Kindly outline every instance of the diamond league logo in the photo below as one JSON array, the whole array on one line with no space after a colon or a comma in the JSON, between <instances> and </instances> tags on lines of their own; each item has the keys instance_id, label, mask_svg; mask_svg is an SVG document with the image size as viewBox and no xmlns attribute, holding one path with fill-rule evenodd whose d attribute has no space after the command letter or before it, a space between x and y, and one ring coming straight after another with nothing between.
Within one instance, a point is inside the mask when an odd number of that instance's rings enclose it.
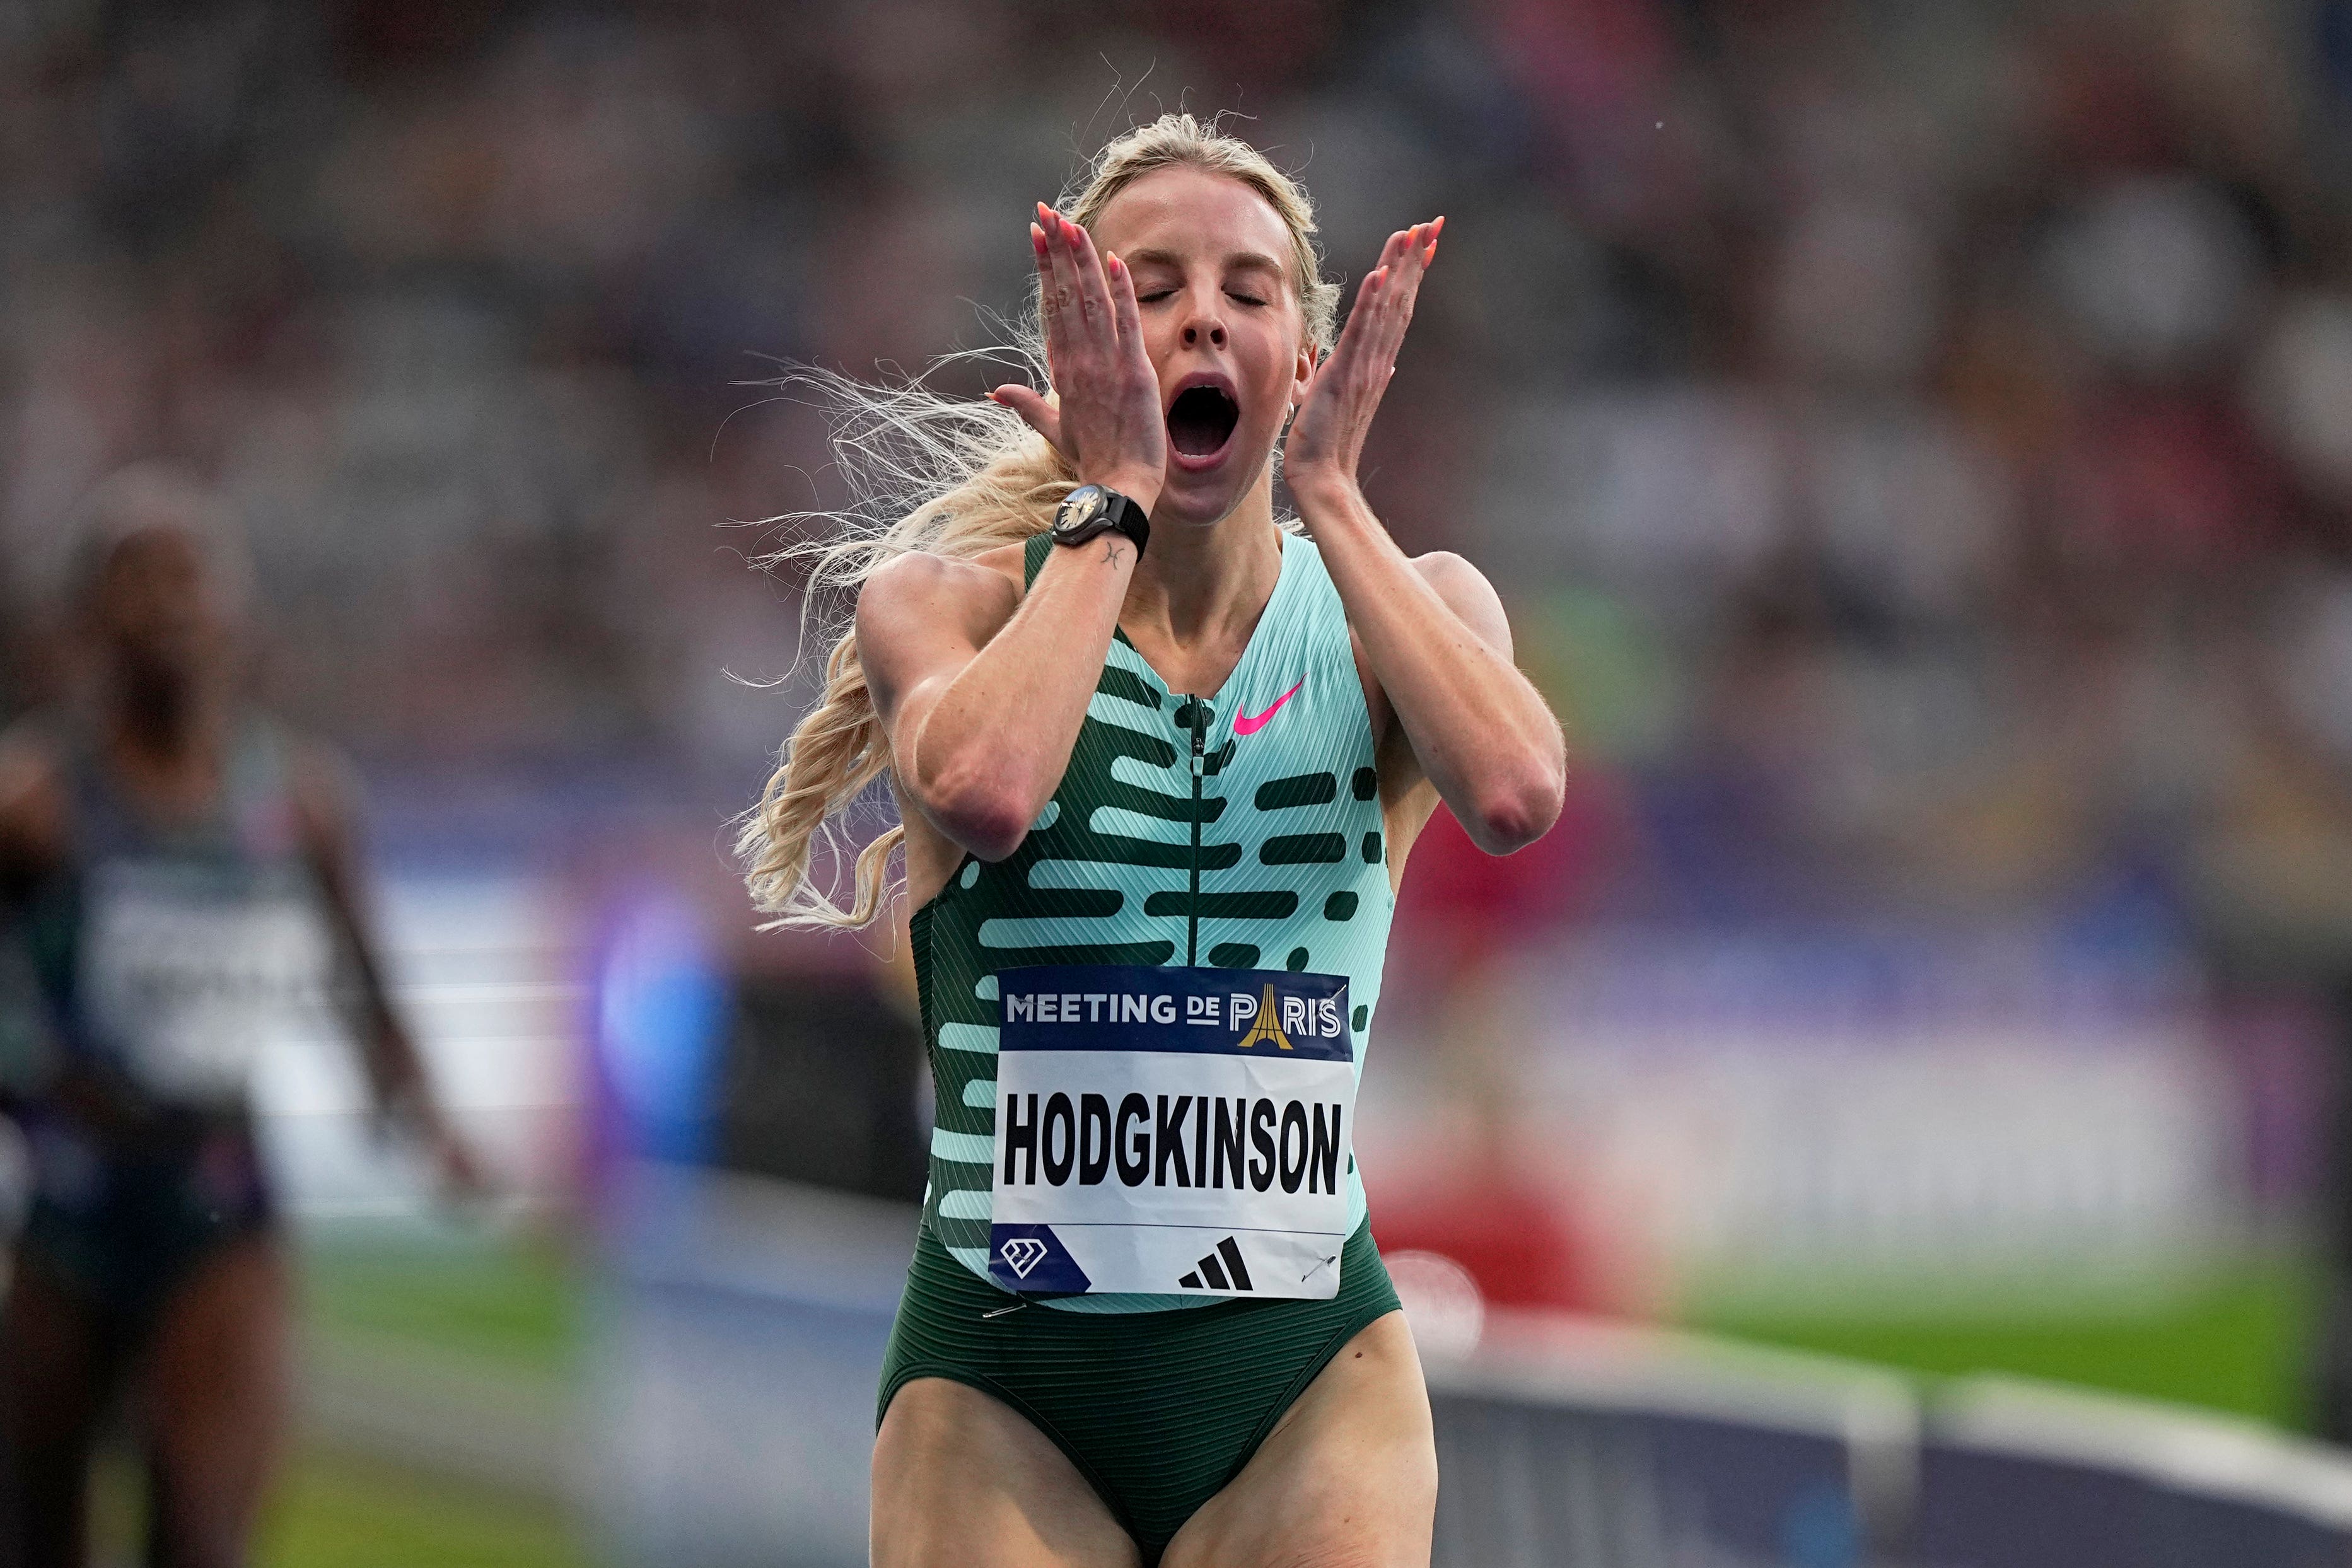
<instances>
[{"instance_id":1,"label":"diamond league logo","mask_svg":"<svg viewBox=\"0 0 2352 1568\"><path fill-rule=\"evenodd\" d=\"M1024 1278L1046 1256L1048 1249L1044 1242L1034 1238L1022 1237L1011 1239L1003 1243L999 1253L1018 1278Z\"/></svg>"}]
</instances>

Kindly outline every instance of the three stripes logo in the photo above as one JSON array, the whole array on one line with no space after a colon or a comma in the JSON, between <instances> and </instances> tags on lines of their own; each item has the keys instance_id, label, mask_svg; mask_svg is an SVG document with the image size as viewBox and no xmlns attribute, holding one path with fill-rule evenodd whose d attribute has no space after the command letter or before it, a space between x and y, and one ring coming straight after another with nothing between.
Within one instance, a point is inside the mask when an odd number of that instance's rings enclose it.
<instances>
[{"instance_id":1,"label":"three stripes logo","mask_svg":"<svg viewBox=\"0 0 2352 1568\"><path fill-rule=\"evenodd\" d=\"M1209 1289L1222 1291L1253 1291L1255 1288L1234 1238L1230 1236L1219 1241L1213 1250L1198 1260L1196 1270L1185 1274L1178 1281L1181 1286L1189 1290Z\"/></svg>"}]
</instances>

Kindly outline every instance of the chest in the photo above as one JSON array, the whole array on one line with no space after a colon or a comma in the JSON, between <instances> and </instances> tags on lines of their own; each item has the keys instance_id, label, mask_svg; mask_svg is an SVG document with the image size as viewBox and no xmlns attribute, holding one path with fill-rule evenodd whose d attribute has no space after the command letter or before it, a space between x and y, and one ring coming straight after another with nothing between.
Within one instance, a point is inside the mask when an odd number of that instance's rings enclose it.
<instances>
[{"instance_id":1,"label":"chest","mask_svg":"<svg viewBox=\"0 0 2352 1568\"><path fill-rule=\"evenodd\" d=\"M1249 628L1234 628L1223 634L1185 643L1161 629L1142 622L1122 618L1118 634L1150 673L1152 683L1175 695L1216 694L1228 684L1250 649Z\"/></svg>"},{"instance_id":2,"label":"chest","mask_svg":"<svg viewBox=\"0 0 2352 1568\"><path fill-rule=\"evenodd\" d=\"M1207 700L1211 713L1231 710L1234 694L1229 691L1252 647L1246 640L1232 640L1188 648L1122 624L1119 635L1145 673L1143 677L1178 706L1193 695L1217 694ZM1391 711L1361 651L1350 635L1347 639L1347 657L1341 663L1362 706L1377 750L1391 721ZM1308 674L1305 661L1295 656L1290 663L1293 681L1277 683L1283 691ZM1320 663L1326 674L1332 669L1334 649L1325 649ZM1331 698L1318 692L1318 699L1327 704Z\"/></svg>"},{"instance_id":3,"label":"chest","mask_svg":"<svg viewBox=\"0 0 2352 1568\"><path fill-rule=\"evenodd\" d=\"M1299 789L1285 782L1306 773L1330 773L1344 786L1358 769L1375 763L1378 752L1362 684L1343 632L1338 639L1288 639L1261 635L1212 695L1195 695L1173 686L1123 636L1109 651L1064 785L1088 789L1098 782L1123 783L1207 800L1256 794L1262 788L1285 797Z\"/></svg>"}]
</instances>

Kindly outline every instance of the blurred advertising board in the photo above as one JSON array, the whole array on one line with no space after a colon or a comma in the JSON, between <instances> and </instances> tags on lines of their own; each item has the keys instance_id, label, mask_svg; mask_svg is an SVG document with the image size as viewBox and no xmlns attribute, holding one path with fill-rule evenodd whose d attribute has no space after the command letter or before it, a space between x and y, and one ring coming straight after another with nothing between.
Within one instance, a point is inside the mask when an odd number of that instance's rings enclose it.
<instances>
[{"instance_id":1,"label":"blurred advertising board","mask_svg":"<svg viewBox=\"0 0 2352 1568\"><path fill-rule=\"evenodd\" d=\"M1570 1314L1465 1309L1409 1260L1398 1277L1427 1365L1442 1475L1433 1562L1446 1568L1574 1563L1580 1568L2005 1568L2228 1563L2233 1568L2316 1568L2352 1552L2352 1460L2245 1424L1990 1379L1964 1381L1925 1405L1910 1381L1868 1365ZM912 1207L744 1176L646 1165L631 1172L610 1239L594 1333L588 1506L613 1562L850 1567L864 1563L875 1389L917 1218Z\"/></svg>"},{"instance_id":2,"label":"blurred advertising board","mask_svg":"<svg viewBox=\"0 0 2352 1568\"><path fill-rule=\"evenodd\" d=\"M2094 950L2027 935L1734 936L1618 931L1482 974L1475 1000L1397 1022L1364 1093L1365 1165L1378 1212L1402 1213L1468 1147L1505 1149L1517 1180L1549 1193L1586 1246L1651 1285L1632 1302L1653 1307L1720 1291L1831 1314L1962 1301L2103 1310L2196 1272L2309 1194L2316 1049L2308 1036L2251 1053L2185 960L2157 945ZM1444 1226L1476 1227L1466 1212L1416 1219L1413 1244L1445 1252Z\"/></svg>"},{"instance_id":3,"label":"blurred advertising board","mask_svg":"<svg viewBox=\"0 0 2352 1568\"><path fill-rule=\"evenodd\" d=\"M2227 1563L2232 1568L2334 1568L2352 1560L2352 1457L2254 1427L2024 1380L1985 1377L1953 1385L1936 1403L1920 1452L1916 1506L1908 1545L1911 1561L1946 1568L2173 1568Z\"/></svg>"},{"instance_id":4,"label":"blurred advertising board","mask_svg":"<svg viewBox=\"0 0 2352 1568\"><path fill-rule=\"evenodd\" d=\"M1819 1358L1756 1350L1672 1333L1558 1313L1490 1316L1478 1343L1461 1354L1427 1358L1442 1477L1433 1561L1444 1565L1585 1563L1639 1568L1653 1564L1787 1564L1793 1568L1855 1568L1898 1531L1907 1505L1917 1414L1907 1384L1886 1374Z\"/></svg>"}]
</instances>

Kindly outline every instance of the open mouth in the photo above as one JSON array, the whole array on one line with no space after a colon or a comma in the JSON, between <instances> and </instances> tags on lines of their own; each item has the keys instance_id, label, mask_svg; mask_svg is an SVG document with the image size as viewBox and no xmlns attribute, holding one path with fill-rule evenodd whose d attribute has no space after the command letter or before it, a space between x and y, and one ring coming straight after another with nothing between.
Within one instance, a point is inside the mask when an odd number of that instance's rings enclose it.
<instances>
[{"instance_id":1,"label":"open mouth","mask_svg":"<svg viewBox=\"0 0 2352 1568\"><path fill-rule=\"evenodd\" d=\"M1175 450L1185 456L1201 457L1213 455L1226 444L1238 423L1239 405L1226 390L1211 382L1186 387L1174 398L1165 417L1169 439Z\"/></svg>"}]
</instances>

